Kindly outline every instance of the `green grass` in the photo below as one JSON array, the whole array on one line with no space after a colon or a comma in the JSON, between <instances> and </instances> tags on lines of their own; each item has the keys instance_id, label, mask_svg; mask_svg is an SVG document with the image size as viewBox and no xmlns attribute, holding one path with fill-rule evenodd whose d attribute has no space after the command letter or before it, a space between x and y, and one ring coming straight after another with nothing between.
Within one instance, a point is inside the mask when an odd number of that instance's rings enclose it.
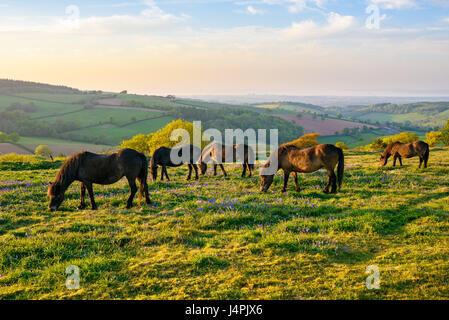
<instances>
[{"instance_id":1,"label":"green grass","mask_svg":"<svg viewBox=\"0 0 449 320\"><path fill-rule=\"evenodd\" d=\"M66 199L60 211L53 213L47 211L46 184L54 178L57 169L0 170L0 299L298 299L449 299L449 162L446 149L432 150L428 170L417 169L418 158L404 160L405 167L378 167L378 154L347 152L345 163L347 168L342 191L334 196L321 193L325 178L324 171L301 176L302 193L295 192L292 180L286 194L280 194L281 182L280 173L267 195L258 192L258 176L243 179L239 177L240 168L226 165L231 176L225 179L209 175L201 178L199 182L185 182L186 168L168 169L172 182L150 182L151 206L138 205L130 211L124 208L129 189L125 180L110 186L94 186L99 211L77 210L79 200L78 185L72 185L66 194ZM365 286L366 266L377 265L380 271L380 290L368 290ZM70 264L80 267L80 290L67 290L65 270Z\"/></svg>"},{"instance_id":2,"label":"green grass","mask_svg":"<svg viewBox=\"0 0 449 320\"><path fill-rule=\"evenodd\" d=\"M320 136L318 139L319 143L325 143L334 144L338 142L343 142L351 149L367 145L372 143L376 138L380 137L384 137L393 135L393 133L384 130L372 129L370 131L356 135L344 135L324 136ZM425 133L418 131L410 131L416 133L421 140L425 140Z\"/></svg>"},{"instance_id":3,"label":"green grass","mask_svg":"<svg viewBox=\"0 0 449 320\"><path fill-rule=\"evenodd\" d=\"M63 137L68 139L83 140L83 137L101 137L102 143L115 146L119 144L123 140L129 139L134 136L140 133L146 134L149 133L154 132L164 127L164 126L175 119L171 117L162 117L159 118L142 121L122 127L114 124L106 124L84 129L69 132L61 135Z\"/></svg>"},{"instance_id":4,"label":"green grass","mask_svg":"<svg viewBox=\"0 0 449 320\"><path fill-rule=\"evenodd\" d=\"M66 121L76 121L83 126L87 126L96 124L100 122L105 123L109 122L109 118L113 116L114 124L123 125L130 122L147 118L157 117L161 115L161 113L157 112L135 110L133 109L128 110L120 109L115 109L97 108L95 109L91 109L80 112L52 118L53 121L60 119ZM133 120L134 117L137 120Z\"/></svg>"}]
</instances>

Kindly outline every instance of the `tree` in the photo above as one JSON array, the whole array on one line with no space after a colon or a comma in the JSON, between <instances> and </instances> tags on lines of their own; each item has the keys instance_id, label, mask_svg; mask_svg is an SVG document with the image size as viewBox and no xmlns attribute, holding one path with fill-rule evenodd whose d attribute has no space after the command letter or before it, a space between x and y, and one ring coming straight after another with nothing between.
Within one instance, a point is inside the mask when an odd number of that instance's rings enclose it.
<instances>
[{"instance_id":1,"label":"tree","mask_svg":"<svg viewBox=\"0 0 449 320\"><path fill-rule=\"evenodd\" d=\"M318 141L317 140L320 135L321 134L315 133L309 133L311 134L306 134L296 140L284 144L281 146L289 145L293 145L302 148L312 147L313 146L318 145Z\"/></svg>"},{"instance_id":2,"label":"tree","mask_svg":"<svg viewBox=\"0 0 449 320\"><path fill-rule=\"evenodd\" d=\"M350 133L350 129L348 128L344 128L343 133L343 135L349 135Z\"/></svg>"},{"instance_id":3,"label":"tree","mask_svg":"<svg viewBox=\"0 0 449 320\"><path fill-rule=\"evenodd\" d=\"M436 145L441 142L442 142L443 134L441 131L432 131L427 133L426 134L426 142L432 147Z\"/></svg>"},{"instance_id":4,"label":"tree","mask_svg":"<svg viewBox=\"0 0 449 320\"><path fill-rule=\"evenodd\" d=\"M143 134L139 134L133 137L133 138L129 140L123 141L122 142L119 148L122 149L129 148L145 154L148 155L150 154L149 144L148 144L153 134L149 133L151 134L145 135Z\"/></svg>"},{"instance_id":5,"label":"tree","mask_svg":"<svg viewBox=\"0 0 449 320\"><path fill-rule=\"evenodd\" d=\"M409 143L419 140L419 138L415 133L405 132L401 132L401 133L396 135L383 138L383 142L387 145L388 145L394 142Z\"/></svg>"},{"instance_id":6,"label":"tree","mask_svg":"<svg viewBox=\"0 0 449 320\"><path fill-rule=\"evenodd\" d=\"M9 141L8 140L8 137L9 135L5 133L1 132L0 133L0 143L5 142Z\"/></svg>"},{"instance_id":7,"label":"tree","mask_svg":"<svg viewBox=\"0 0 449 320\"><path fill-rule=\"evenodd\" d=\"M8 134L1 132L0 133L0 143L3 142L18 142L20 138L20 136L16 133Z\"/></svg>"},{"instance_id":8,"label":"tree","mask_svg":"<svg viewBox=\"0 0 449 320\"><path fill-rule=\"evenodd\" d=\"M447 120L446 124L441 130L442 135L441 140L446 146L449 146L449 120Z\"/></svg>"},{"instance_id":9,"label":"tree","mask_svg":"<svg viewBox=\"0 0 449 320\"><path fill-rule=\"evenodd\" d=\"M179 137L178 141L173 141L170 139L173 131L177 129L182 129L186 130L189 134L190 138L190 144L193 144L193 123L187 121L183 121L181 118L177 120L173 121L165 126L165 127L154 133L148 143L149 149L152 154L157 148L164 146L169 148L173 147L181 141ZM210 142L206 141L202 141L202 148L206 146ZM203 132L201 132L201 136L203 136Z\"/></svg>"},{"instance_id":10,"label":"tree","mask_svg":"<svg viewBox=\"0 0 449 320\"><path fill-rule=\"evenodd\" d=\"M9 141L16 143L17 142L20 140L20 137L18 133L13 133L9 134Z\"/></svg>"},{"instance_id":11,"label":"tree","mask_svg":"<svg viewBox=\"0 0 449 320\"><path fill-rule=\"evenodd\" d=\"M338 119L342 119L343 115L340 113L338 113L337 116Z\"/></svg>"},{"instance_id":12,"label":"tree","mask_svg":"<svg viewBox=\"0 0 449 320\"><path fill-rule=\"evenodd\" d=\"M41 156L44 157L53 159L53 153L50 149L49 146L45 145L39 145L35 150L35 155Z\"/></svg>"},{"instance_id":13,"label":"tree","mask_svg":"<svg viewBox=\"0 0 449 320\"><path fill-rule=\"evenodd\" d=\"M301 113L297 113L296 115L297 119L298 117L299 119L303 117L303 114Z\"/></svg>"},{"instance_id":14,"label":"tree","mask_svg":"<svg viewBox=\"0 0 449 320\"><path fill-rule=\"evenodd\" d=\"M347 145L343 142L337 142L335 145L335 146L344 150L347 150L348 149Z\"/></svg>"}]
</instances>

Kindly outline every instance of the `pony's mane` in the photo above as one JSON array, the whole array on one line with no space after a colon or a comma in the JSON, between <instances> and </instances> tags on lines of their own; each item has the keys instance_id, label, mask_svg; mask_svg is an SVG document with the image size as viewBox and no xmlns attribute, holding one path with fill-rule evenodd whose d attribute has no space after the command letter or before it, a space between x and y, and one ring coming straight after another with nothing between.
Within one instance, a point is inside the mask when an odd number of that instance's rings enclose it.
<instances>
[{"instance_id":1,"label":"pony's mane","mask_svg":"<svg viewBox=\"0 0 449 320\"><path fill-rule=\"evenodd\" d=\"M391 151L393 147L399 144L404 144L398 141L395 142L393 142L388 145L385 150L383 155L385 156L387 154Z\"/></svg>"},{"instance_id":2,"label":"pony's mane","mask_svg":"<svg viewBox=\"0 0 449 320\"><path fill-rule=\"evenodd\" d=\"M52 184L52 186L58 185L65 189L67 184L73 182L78 169L79 165L86 156L88 152L83 151L73 155L68 159L64 162L56 176L55 180Z\"/></svg>"},{"instance_id":3,"label":"pony's mane","mask_svg":"<svg viewBox=\"0 0 449 320\"><path fill-rule=\"evenodd\" d=\"M267 161L264 166L264 168L268 168L270 165L274 157L276 157L280 156L286 152L290 151L291 150L300 150L302 149L294 145L288 144L284 144L286 145L281 145L276 151L271 153Z\"/></svg>"},{"instance_id":4,"label":"pony's mane","mask_svg":"<svg viewBox=\"0 0 449 320\"><path fill-rule=\"evenodd\" d=\"M213 142L213 143L206 147L201 153L200 161L203 162L204 158L208 156L208 154L210 158L210 155L213 149L217 144L219 149L222 145L221 144L217 142Z\"/></svg>"}]
</instances>

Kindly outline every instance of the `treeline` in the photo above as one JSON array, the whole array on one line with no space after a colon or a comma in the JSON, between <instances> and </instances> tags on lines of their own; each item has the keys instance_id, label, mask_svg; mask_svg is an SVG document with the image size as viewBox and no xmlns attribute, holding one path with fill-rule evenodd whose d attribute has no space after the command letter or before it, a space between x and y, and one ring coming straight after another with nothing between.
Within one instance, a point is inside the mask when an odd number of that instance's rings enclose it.
<instances>
[{"instance_id":1,"label":"treeline","mask_svg":"<svg viewBox=\"0 0 449 320\"><path fill-rule=\"evenodd\" d=\"M434 114L442 112L449 110L449 102L419 102L421 103L399 104L392 104L390 103L378 104L366 107L357 108L351 110L351 116L359 116L371 113L380 112L378 113L399 114L415 113L428 114Z\"/></svg>"},{"instance_id":2,"label":"treeline","mask_svg":"<svg viewBox=\"0 0 449 320\"><path fill-rule=\"evenodd\" d=\"M54 122L40 121L31 120L28 114L20 110L13 111L6 111L0 112L0 131L7 133L11 133L16 132L22 136L59 137L61 133L74 130L80 129L81 125L77 122L71 121L65 121L58 119Z\"/></svg>"},{"instance_id":3,"label":"treeline","mask_svg":"<svg viewBox=\"0 0 449 320\"><path fill-rule=\"evenodd\" d=\"M244 109L234 108L210 109L202 109L191 107L186 107L184 108L178 108L169 112L169 114L176 118L184 119L190 121L201 121L203 126L205 129L214 128L224 132L225 129L234 129L238 128L243 130L252 129L279 129L279 139L281 143L293 140L304 134L303 128L293 123L275 116L268 115Z\"/></svg>"},{"instance_id":4,"label":"treeline","mask_svg":"<svg viewBox=\"0 0 449 320\"><path fill-rule=\"evenodd\" d=\"M46 84L33 82L4 79L0 79L0 92L9 94L24 93L24 92L31 93L81 93L80 90L64 86Z\"/></svg>"}]
</instances>

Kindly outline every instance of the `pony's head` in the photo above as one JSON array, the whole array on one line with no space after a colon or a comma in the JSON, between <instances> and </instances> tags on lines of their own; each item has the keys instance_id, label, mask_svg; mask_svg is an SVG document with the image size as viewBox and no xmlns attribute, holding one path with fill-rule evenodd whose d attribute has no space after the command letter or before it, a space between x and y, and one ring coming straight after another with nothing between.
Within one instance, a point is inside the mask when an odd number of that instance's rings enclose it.
<instances>
[{"instance_id":1,"label":"pony's head","mask_svg":"<svg viewBox=\"0 0 449 320\"><path fill-rule=\"evenodd\" d=\"M261 180L260 189L261 192L267 192L270 187L272 184L274 179L274 175L265 175L261 174L260 176Z\"/></svg>"},{"instance_id":2,"label":"pony's head","mask_svg":"<svg viewBox=\"0 0 449 320\"><path fill-rule=\"evenodd\" d=\"M155 165L150 165L150 172L152 179L152 181L156 181L157 179L157 173L158 169L157 165L153 166Z\"/></svg>"},{"instance_id":3,"label":"pony's head","mask_svg":"<svg viewBox=\"0 0 449 320\"><path fill-rule=\"evenodd\" d=\"M200 173L201 175L205 175L207 171L207 164L203 162L202 161L199 165Z\"/></svg>"},{"instance_id":4,"label":"pony's head","mask_svg":"<svg viewBox=\"0 0 449 320\"><path fill-rule=\"evenodd\" d=\"M64 199L65 190L62 187L60 183L54 182L48 187L47 194L50 198L50 202L48 207L50 211L54 211L58 210Z\"/></svg>"},{"instance_id":5,"label":"pony's head","mask_svg":"<svg viewBox=\"0 0 449 320\"><path fill-rule=\"evenodd\" d=\"M385 153L380 156L380 160L379 165L381 166L385 166L387 163L388 159L390 156L390 154L389 153Z\"/></svg>"}]
</instances>

